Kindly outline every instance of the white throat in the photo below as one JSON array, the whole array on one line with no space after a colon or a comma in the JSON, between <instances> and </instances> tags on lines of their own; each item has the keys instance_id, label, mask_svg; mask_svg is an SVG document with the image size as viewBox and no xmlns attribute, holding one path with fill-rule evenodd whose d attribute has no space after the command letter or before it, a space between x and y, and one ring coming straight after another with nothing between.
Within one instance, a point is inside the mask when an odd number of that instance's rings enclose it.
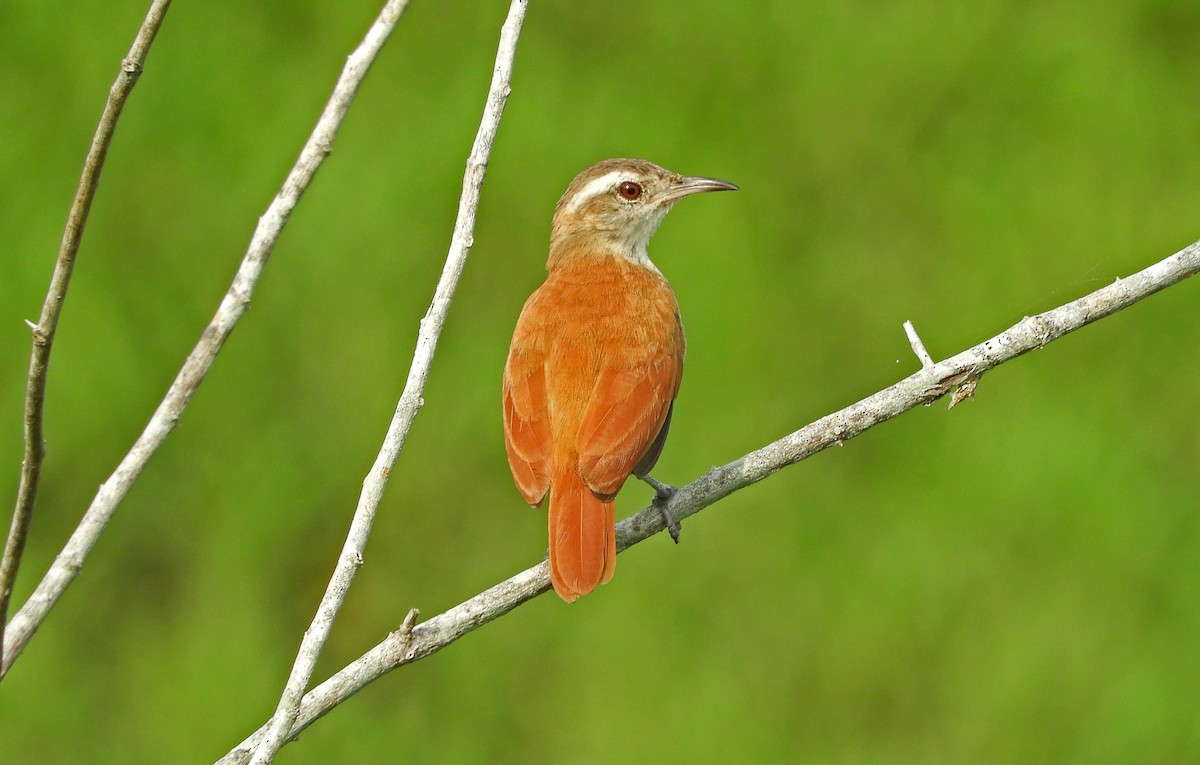
<instances>
[{"instance_id":1,"label":"white throat","mask_svg":"<svg viewBox=\"0 0 1200 765\"><path fill-rule=\"evenodd\" d=\"M621 247L617 248L617 255L622 258L634 264L647 269L661 276L661 272L649 257L646 242L642 242L632 247Z\"/></svg>"}]
</instances>

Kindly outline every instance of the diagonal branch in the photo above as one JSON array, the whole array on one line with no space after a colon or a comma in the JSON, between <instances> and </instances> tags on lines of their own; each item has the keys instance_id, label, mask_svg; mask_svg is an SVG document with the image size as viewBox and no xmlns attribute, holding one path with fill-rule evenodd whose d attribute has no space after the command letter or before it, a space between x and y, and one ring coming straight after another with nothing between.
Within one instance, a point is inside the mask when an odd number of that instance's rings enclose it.
<instances>
[{"instance_id":1,"label":"diagonal branch","mask_svg":"<svg viewBox=\"0 0 1200 765\"><path fill-rule=\"evenodd\" d=\"M254 289L281 232L299 200L330 151L337 132L369 68L401 14L407 0L388 0L363 42L348 59L329 100L282 187L260 219L235 277L217 310L140 436L96 495L80 523L32 595L8 625L0 667L0 676L6 673L64 591L74 579L116 509L155 452L172 431L229 335L247 308Z\"/></svg>"},{"instance_id":2,"label":"diagonal branch","mask_svg":"<svg viewBox=\"0 0 1200 765\"><path fill-rule=\"evenodd\" d=\"M671 516L681 521L734 492L922 404L928 404L953 391L972 388L982 374L1003 363L1045 345L1073 331L1112 314L1156 292L1200 272L1200 242L1196 242L1177 253L1137 273L1062 306L1033 317L1027 317L1001 333L942 362L923 363L922 369L889 387L810 424L732 462L713 469L677 491L666 506ZM304 696L289 737L294 737L327 712L391 670L429 656L477 628L501 616L550 589L548 564L544 561L414 627L406 624ZM617 524L618 548L622 551L666 529L662 512L653 505ZM218 761L218 765L244 765L266 729L262 727Z\"/></svg>"},{"instance_id":3,"label":"diagonal branch","mask_svg":"<svg viewBox=\"0 0 1200 765\"><path fill-rule=\"evenodd\" d=\"M410 372L382 446L366 478L341 554L313 619L305 634L276 710L256 748L251 765L266 765L292 736L303 693L308 688L317 661L359 567L384 489L420 406L425 383L456 287L473 243L474 224L489 157L509 92L516 49L528 0L513 0L501 31L500 42L484 114L468 158L457 217L448 257L428 312L422 320Z\"/></svg>"},{"instance_id":4,"label":"diagonal branch","mask_svg":"<svg viewBox=\"0 0 1200 765\"><path fill-rule=\"evenodd\" d=\"M0 567L0 666L4 665L4 628L10 601L33 513L44 456L43 425L44 402L52 344L86 223L117 122L125 103L140 75L150 47L163 21L171 0L154 0L112 87L91 144L70 210L48 291L38 322L29 324L32 334L32 349L24 412L24 451L17 500Z\"/></svg>"}]
</instances>

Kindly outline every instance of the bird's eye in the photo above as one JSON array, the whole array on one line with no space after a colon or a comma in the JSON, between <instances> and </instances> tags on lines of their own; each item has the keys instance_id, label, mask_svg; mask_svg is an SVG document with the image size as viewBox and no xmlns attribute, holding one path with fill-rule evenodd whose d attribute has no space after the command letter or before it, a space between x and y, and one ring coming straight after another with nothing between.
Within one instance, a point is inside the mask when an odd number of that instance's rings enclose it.
<instances>
[{"instance_id":1,"label":"bird's eye","mask_svg":"<svg viewBox=\"0 0 1200 765\"><path fill-rule=\"evenodd\" d=\"M624 199L632 201L637 199L642 195L643 191L642 187L638 183L631 181L624 181L618 188L618 192Z\"/></svg>"}]
</instances>

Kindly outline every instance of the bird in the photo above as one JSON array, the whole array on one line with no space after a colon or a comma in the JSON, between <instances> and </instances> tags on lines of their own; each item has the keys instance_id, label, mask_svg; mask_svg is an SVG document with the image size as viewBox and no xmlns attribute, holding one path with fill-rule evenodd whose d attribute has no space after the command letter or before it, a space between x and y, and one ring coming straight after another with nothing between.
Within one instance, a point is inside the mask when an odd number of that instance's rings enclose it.
<instances>
[{"instance_id":1,"label":"bird","mask_svg":"<svg viewBox=\"0 0 1200 765\"><path fill-rule=\"evenodd\" d=\"M553 589L568 604L612 579L616 555L614 500L630 474L649 482L677 542L677 528L662 504L675 490L649 475L663 448L683 373L685 338L675 293L647 253L648 242L673 204L691 194L739 189L736 185L716 178L680 175L643 159L616 158L599 161L575 176L558 202L552 220L546 281L527 298L517 321L503 372L503 421L507 459L517 488L530 505L537 508L548 499L549 567Z\"/></svg>"}]
</instances>

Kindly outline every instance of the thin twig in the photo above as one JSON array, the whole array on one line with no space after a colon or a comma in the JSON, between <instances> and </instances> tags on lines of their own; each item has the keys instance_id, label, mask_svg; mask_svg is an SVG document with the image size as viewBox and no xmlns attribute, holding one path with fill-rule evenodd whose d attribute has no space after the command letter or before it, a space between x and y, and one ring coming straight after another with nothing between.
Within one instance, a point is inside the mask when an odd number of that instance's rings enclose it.
<instances>
[{"instance_id":1,"label":"thin twig","mask_svg":"<svg viewBox=\"0 0 1200 765\"><path fill-rule=\"evenodd\" d=\"M905 331L915 355L921 363L923 368L927 369L935 365L931 356L926 349L913 324L910 320L906 320L903 325Z\"/></svg>"},{"instance_id":2,"label":"thin twig","mask_svg":"<svg viewBox=\"0 0 1200 765\"><path fill-rule=\"evenodd\" d=\"M483 116L467 162L459 208L449 253L430 308L422 320L410 372L382 446L364 483L348 534L333 573L315 615L305 634L276 710L251 760L251 765L268 765L285 743L293 737L301 700L311 681L314 668L360 565L381 498L392 470L423 401L422 394L437 345L459 279L472 246L475 219L491 149L509 92L516 49L528 0L513 0L502 30L492 78Z\"/></svg>"},{"instance_id":3,"label":"thin twig","mask_svg":"<svg viewBox=\"0 0 1200 765\"><path fill-rule=\"evenodd\" d=\"M141 74L145 60L170 4L170 0L154 0L128 54L121 62L119 74L112 86L86 158L80 180L71 206L47 295L37 324L26 321L32 332L32 348L24 411L24 453L16 504L0 567L0 666L4 665L4 635L8 609L33 513L45 451L43 431L44 402L52 344L86 223L117 122L126 101Z\"/></svg>"},{"instance_id":4,"label":"thin twig","mask_svg":"<svg viewBox=\"0 0 1200 765\"><path fill-rule=\"evenodd\" d=\"M917 406L935 400L997 366L1122 309L1158 291L1200 272L1200 241L1142 271L1063 306L1022 320L998 335L933 366L925 368L891 386L723 466L717 467L677 491L667 504L669 515L680 521L735 492ZM393 633L304 696L290 737L298 735L303 729L385 673L435 653L470 632L550 589L548 565L543 561L415 627L410 634ZM617 524L618 549L622 551L666 529L660 508L652 505ZM244 765L266 729L264 725L218 761L218 765Z\"/></svg>"},{"instance_id":5,"label":"thin twig","mask_svg":"<svg viewBox=\"0 0 1200 765\"><path fill-rule=\"evenodd\" d=\"M141 435L106 482L100 488L83 518L39 585L8 626L0 674L6 673L66 588L71 584L113 513L148 462L175 426L223 345L245 311L277 239L300 198L330 151L338 130L355 95L372 62L407 2L400 0L389 0L362 44L348 60L315 127L280 190L258 222L247 251L224 298Z\"/></svg>"}]
</instances>

